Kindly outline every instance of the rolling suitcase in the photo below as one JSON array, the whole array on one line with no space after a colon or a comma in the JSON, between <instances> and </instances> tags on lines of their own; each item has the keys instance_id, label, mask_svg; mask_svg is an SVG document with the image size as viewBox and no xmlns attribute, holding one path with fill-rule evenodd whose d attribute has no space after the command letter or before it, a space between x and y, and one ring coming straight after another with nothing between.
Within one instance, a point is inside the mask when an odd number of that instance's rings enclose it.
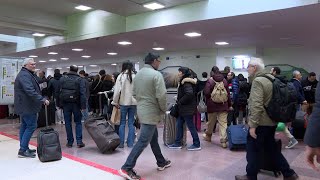
<instances>
[{"instance_id":1,"label":"rolling suitcase","mask_svg":"<svg viewBox=\"0 0 320 180\"><path fill-rule=\"evenodd\" d=\"M163 137L163 141L165 145L170 145L175 143L176 135L176 118L170 115L170 111L166 111L166 113L164 119L164 124ZM182 146L186 146L186 123L184 123L184 129L183 133Z\"/></svg>"},{"instance_id":2,"label":"rolling suitcase","mask_svg":"<svg viewBox=\"0 0 320 180\"><path fill-rule=\"evenodd\" d=\"M99 117L95 118L90 118L85 121L85 127L101 152L104 153L111 152L113 151L119 146L120 142L120 137L116 134L114 129L109 121L106 121L104 117Z\"/></svg>"},{"instance_id":3,"label":"rolling suitcase","mask_svg":"<svg viewBox=\"0 0 320 180\"><path fill-rule=\"evenodd\" d=\"M264 151L264 149L263 148L259 155L259 162L260 162L259 166L261 170L272 171L274 173L275 177L277 177L279 176L281 172L280 171L275 169L274 158L270 157L270 155L266 154L268 153ZM281 152L282 144L281 139L276 139L276 148L278 152Z\"/></svg>"},{"instance_id":4,"label":"rolling suitcase","mask_svg":"<svg viewBox=\"0 0 320 180\"><path fill-rule=\"evenodd\" d=\"M45 107L45 117L46 127L40 130L37 137L37 151L38 157L41 162L47 162L52 161L59 160L62 158L61 143L60 145L59 135L57 131L50 127L48 127L48 109L46 105Z\"/></svg>"},{"instance_id":5,"label":"rolling suitcase","mask_svg":"<svg viewBox=\"0 0 320 180\"><path fill-rule=\"evenodd\" d=\"M48 121L47 123L48 125L55 124L55 115L56 117L55 113L56 109L55 101L50 101L50 103L48 107L44 105L42 105L42 107L39 113L39 116L37 122L37 126L38 128L43 127L47 126L46 125L46 110L48 115L47 121ZM47 110L44 109L47 108Z\"/></svg>"},{"instance_id":6,"label":"rolling suitcase","mask_svg":"<svg viewBox=\"0 0 320 180\"><path fill-rule=\"evenodd\" d=\"M228 143L229 141L228 146L231 151L232 150L245 149L246 147L247 142L248 128L244 125L230 125L227 129L227 133Z\"/></svg>"}]
</instances>

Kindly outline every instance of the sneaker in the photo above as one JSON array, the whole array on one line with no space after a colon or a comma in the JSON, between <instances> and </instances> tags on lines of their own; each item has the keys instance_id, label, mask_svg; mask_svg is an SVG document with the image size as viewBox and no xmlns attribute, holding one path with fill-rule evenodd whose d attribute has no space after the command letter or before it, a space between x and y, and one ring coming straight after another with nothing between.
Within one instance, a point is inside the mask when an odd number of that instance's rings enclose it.
<instances>
[{"instance_id":1,"label":"sneaker","mask_svg":"<svg viewBox=\"0 0 320 180\"><path fill-rule=\"evenodd\" d=\"M35 156L35 153L31 153L27 150L25 151L19 151L18 153L18 157L21 158L35 158L36 154Z\"/></svg>"},{"instance_id":2,"label":"sneaker","mask_svg":"<svg viewBox=\"0 0 320 180\"><path fill-rule=\"evenodd\" d=\"M182 149L182 146L180 145L174 144L168 145L168 148L171 149Z\"/></svg>"},{"instance_id":3,"label":"sneaker","mask_svg":"<svg viewBox=\"0 0 320 180\"><path fill-rule=\"evenodd\" d=\"M225 143L221 143L222 148L227 148L227 144Z\"/></svg>"},{"instance_id":4,"label":"sneaker","mask_svg":"<svg viewBox=\"0 0 320 180\"><path fill-rule=\"evenodd\" d=\"M129 180L139 180L142 178L138 175L137 175L136 171L132 169L133 170L127 170L121 169L117 171L119 172L118 173L123 177Z\"/></svg>"},{"instance_id":5,"label":"sneaker","mask_svg":"<svg viewBox=\"0 0 320 180\"><path fill-rule=\"evenodd\" d=\"M187 150L192 151L196 151L201 150L201 149L200 145L199 147L192 145L188 147Z\"/></svg>"},{"instance_id":6,"label":"sneaker","mask_svg":"<svg viewBox=\"0 0 320 180\"><path fill-rule=\"evenodd\" d=\"M166 160L165 164L162 166L158 166L157 170L162 171L166 168L170 167L171 165L171 161L170 160Z\"/></svg>"},{"instance_id":7,"label":"sneaker","mask_svg":"<svg viewBox=\"0 0 320 180\"><path fill-rule=\"evenodd\" d=\"M294 138L290 139L290 140L288 144L285 148L287 149L291 149L292 148L299 143L298 142L295 138Z\"/></svg>"},{"instance_id":8,"label":"sneaker","mask_svg":"<svg viewBox=\"0 0 320 180\"><path fill-rule=\"evenodd\" d=\"M68 143L67 142L66 147L71 148L72 148L73 145Z\"/></svg>"},{"instance_id":9,"label":"sneaker","mask_svg":"<svg viewBox=\"0 0 320 180\"><path fill-rule=\"evenodd\" d=\"M78 146L76 147L80 148L85 147L85 144L82 142L76 145Z\"/></svg>"},{"instance_id":10,"label":"sneaker","mask_svg":"<svg viewBox=\"0 0 320 180\"><path fill-rule=\"evenodd\" d=\"M212 134L211 136L206 134L205 132L203 135L203 139L208 142L212 142L211 141Z\"/></svg>"},{"instance_id":11,"label":"sneaker","mask_svg":"<svg viewBox=\"0 0 320 180\"><path fill-rule=\"evenodd\" d=\"M30 152L28 153L36 153L36 150L34 149L30 149L26 150Z\"/></svg>"}]
</instances>

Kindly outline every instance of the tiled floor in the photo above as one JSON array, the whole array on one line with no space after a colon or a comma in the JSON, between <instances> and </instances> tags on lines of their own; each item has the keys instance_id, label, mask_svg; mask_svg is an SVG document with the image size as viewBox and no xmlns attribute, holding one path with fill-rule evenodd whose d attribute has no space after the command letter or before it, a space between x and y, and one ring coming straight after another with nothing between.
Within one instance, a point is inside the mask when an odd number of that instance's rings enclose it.
<instances>
[{"instance_id":1,"label":"tiled floor","mask_svg":"<svg viewBox=\"0 0 320 180\"><path fill-rule=\"evenodd\" d=\"M150 147L146 148L140 157L137 162L136 169L139 175L148 180L192 180L196 179L203 180L233 180L235 175L245 173L246 160L245 157L246 153L242 151L237 151L235 152L220 148L218 133L213 138L213 142L209 143L204 141L201 142L202 150L193 152L187 151L186 149L178 150L171 150L163 145L162 134L163 130L161 125L159 125L159 141L163 154L172 161L172 166L164 171L160 172L156 170L156 162ZM70 149L65 147L66 141L66 135L64 125L54 125L55 129L60 132L60 139L64 152L83 159L115 169L119 169L125 161L131 149L126 147L123 149L117 149L113 154L101 154L85 129L83 131L84 142L86 143L86 147L81 149L75 148ZM301 142L293 149L286 149L283 147L282 151L293 169L296 171L302 180L307 180L320 179L320 173L314 171L305 164L304 157L304 146ZM13 135L18 135L19 129L19 125L16 120L0 120L0 132L4 132ZM282 179L282 177L276 178L270 172L264 172L259 174L258 179L261 180ZM282 139L283 146L287 145L287 141L282 134L278 134L277 137ZM187 142L191 145L192 139L188 132ZM34 137L32 140L37 141ZM202 137L199 132L200 139Z\"/></svg>"}]
</instances>

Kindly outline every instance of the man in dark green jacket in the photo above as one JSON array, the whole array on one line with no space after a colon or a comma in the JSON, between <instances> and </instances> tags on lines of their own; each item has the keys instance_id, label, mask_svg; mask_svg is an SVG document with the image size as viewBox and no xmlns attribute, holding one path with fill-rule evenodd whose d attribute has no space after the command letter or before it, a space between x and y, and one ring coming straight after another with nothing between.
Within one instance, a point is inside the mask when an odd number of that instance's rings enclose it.
<instances>
[{"instance_id":1,"label":"man in dark green jacket","mask_svg":"<svg viewBox=\"0 0 320 180\"><path fill-rule=\"evenodd\" d=\"M272 97L272 92L273 86L271 81L265 77L260 76L266 75L273 79L274 78L271 74L267 74L263 72L264 68L264 64L262 59L252 57L248 65L248 70L249 78L252 83L251 91L249 99L249 110L248 123L250 128L249 133L247 137L247 145L246 147L247 155L246 155L248 164L246 168L247 174L243 176L239 176L239 175L234 178L237 180L257 180L257 175L259 171L259 154L263 149L265 152L269 152L268 157L275 160L275 165L274 169L281 171L284 177L284 180L294 180L298 179L298 175L291 169L287 161L281 152L277 151L275 137L276 123L271 120L267 114L265 108L269 103Z\"/></svg>"}]
</instances>

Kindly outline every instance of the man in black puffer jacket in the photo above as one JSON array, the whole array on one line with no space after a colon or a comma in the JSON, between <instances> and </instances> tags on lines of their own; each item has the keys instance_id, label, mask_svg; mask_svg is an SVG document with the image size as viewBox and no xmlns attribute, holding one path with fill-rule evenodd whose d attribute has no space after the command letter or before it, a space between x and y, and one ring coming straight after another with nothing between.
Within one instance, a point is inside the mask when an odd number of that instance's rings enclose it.
<instances>
[{"instance_id":1,"label":"man in black puffer jacket","mask_svg":"<svg viewBox=\"0 0 320 180\"><path fill-rule=\"evenodd\" d=\"M60 85L60 79L62 76L62 74L60 74L60 70L59 69L55 69L54 72L54 78L49 81L48 86L48 93L50 98L52 96L55 102L56 106L56 112L57 117L56 121L59 123L64 124L64 121L62 109L58 107L57 99L59 95Z\"/></svg>"},{"instance_id":2,"label":"man in black puffer jacket","mask_svg":"<svg viewBox=\"0 0 320 180\"><path fill-rule=\"evenodd\" d=\"M193 144L187 148L188 150L192 151L201 150L199 137L194 124L193 121L193 116L196 110L196 87L197 79L192 76L191 73L190 69L186 67L182 67L177 71L180 71L178 75L180 79L180 81L178 89L178 94L177 101L179 112L179 116L177 119L177 130L176 139L174 144L167 146L171 149L180 149L182 148L183 128L184 123L186 123L189 130L192 136L193 140Z\"/></svg>"}]
</instances>

